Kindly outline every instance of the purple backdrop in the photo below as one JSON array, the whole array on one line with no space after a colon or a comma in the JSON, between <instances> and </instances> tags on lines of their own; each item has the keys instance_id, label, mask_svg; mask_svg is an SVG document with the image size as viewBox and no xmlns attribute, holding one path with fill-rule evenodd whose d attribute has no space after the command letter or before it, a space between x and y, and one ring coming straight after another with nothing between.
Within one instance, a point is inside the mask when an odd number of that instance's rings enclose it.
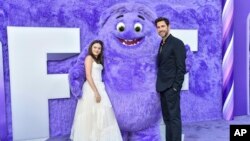
<instances>
[{"instance_id":1,"label":"purple backdrop","mask_svg":"<svg viewBox=\"0 0 250 141\"><path fill-rule=\"evenodd\" d=\"M243 0L239 0L234 2L235 6L234 25L234 40L234 53L235 57L234 68L235 90L235 107L234 114L237 115L244 115L248 113L247 104L249 101L249 99L247 99L247 95L249 95L248 91L249 87L247 82L249 81L247 75L247 69L248 71L247 65L248 61L247 54L249 49L247 47L247 40L246 34L248 29L246 23L247 25L247 17L250 12L250 2L248 1Z\"/></svg>"},{"instance_id":2,"label":"purple backdrop","mask_svg":"<svg viewBox=\"0 0 250 141\"><path fill-rule=\"evenodd\" d=\"M222 96L222 78L221 65L222 61L221 50L221 1L219 0L190 0L159 0L158 2L146 0L135 0L154 7L158 16L166 16L171 20L172 28L179 29L190 29L194 28L199 30L199 40L198 51L194 55L193 65L190 69L190 87L189 91L183 91L181 99L182 115L184 122L189 122L207 120L217 119L221 118ZM99 18L101 12L112 5L118 3L117 0L109 0L104 2L100 0L93 1L91 0L45 0L41 2L40 0L25 0L19 1L7 0L4 7L0 2L0 10L9 11L4 15L9 18L3 22L0 18L0 29L1 34L0 39L3 43L4 71L7 109L8 139L12 138L11 116L10 89L8 57L8 49L7 44L6 25L13 26L20 26L53 27L76 27L81 29L81 46L84 47L90 40L94 38L98 30L97 25ZM50 120L50 132L51 136L56 136L69 134L73 119L76 100L72 99L49 100ZM75 57L61 62L52 61L48 63L48 73L67 73L69 69L75 61Z\"/></svg>"}]
</instances>

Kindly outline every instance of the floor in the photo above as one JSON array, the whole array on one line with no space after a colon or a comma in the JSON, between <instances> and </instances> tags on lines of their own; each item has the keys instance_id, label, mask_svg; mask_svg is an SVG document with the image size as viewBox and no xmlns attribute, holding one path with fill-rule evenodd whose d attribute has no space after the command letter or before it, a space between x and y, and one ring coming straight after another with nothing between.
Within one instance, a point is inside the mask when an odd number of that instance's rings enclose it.
<instances>
[{"instance_id":1,"label":"floor","mask_svg":"<svg viewBox=\"0 0 250 141\"><path fill-rule=\"evenodd\" d=\"M250 125L250 116L242 116L238 117L235 117L234 120L230 121L222 120L206 121L190 123L183 124L183 133L182 137L183 137L182 141L229 141L229 126L233 124L246 124ZM56 137L48 139L47 141L70 141L67 136L63 136L65 137ZM165 129L163 123L161 126L161 131L162 141L165 141L164 135Z\"/></svg>"}]
</instances>

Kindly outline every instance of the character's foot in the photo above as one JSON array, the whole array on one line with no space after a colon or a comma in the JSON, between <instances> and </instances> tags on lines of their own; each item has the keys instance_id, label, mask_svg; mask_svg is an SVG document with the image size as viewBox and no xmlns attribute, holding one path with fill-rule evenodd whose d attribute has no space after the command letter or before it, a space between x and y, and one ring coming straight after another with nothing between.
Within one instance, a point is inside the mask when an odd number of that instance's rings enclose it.
<instances>
[{"instance_id":1,"label":"character's foot","mask_svg":"<svg viewBox=\"0 0 250 141\"><path fill-rule=\"evenodd\" d=\"M129 141L161 141L160 131L160 127L158 124L154 126L143 130L137 132L131 133Z\"/></svg>"}]
</instances>

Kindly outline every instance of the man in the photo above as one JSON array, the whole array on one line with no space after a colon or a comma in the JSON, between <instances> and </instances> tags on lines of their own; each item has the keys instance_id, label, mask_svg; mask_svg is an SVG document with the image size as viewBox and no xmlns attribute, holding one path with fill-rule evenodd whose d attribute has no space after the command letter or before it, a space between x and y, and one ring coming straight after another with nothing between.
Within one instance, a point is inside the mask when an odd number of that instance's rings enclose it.
<instances>
[{"instance_id":1,"label":"man","mask_svg":"<svg viewBox=\"0 0 250 141\"><path fill-rule=\"evenodd\" d=\"M186 53L185 48L183 43L180 39L176 38L170 34L170 24L168 18L160 17L155 20L155 25L157 28L158 33L162 38L158 53L158 69L157 76L156 89L160 94L163 118L166 126L166 141L181 141L182 127L181 117L180 102L180 92L184 78L184 74L186 73L186 69L185 63Z\"/></svg>"}]
</instances>

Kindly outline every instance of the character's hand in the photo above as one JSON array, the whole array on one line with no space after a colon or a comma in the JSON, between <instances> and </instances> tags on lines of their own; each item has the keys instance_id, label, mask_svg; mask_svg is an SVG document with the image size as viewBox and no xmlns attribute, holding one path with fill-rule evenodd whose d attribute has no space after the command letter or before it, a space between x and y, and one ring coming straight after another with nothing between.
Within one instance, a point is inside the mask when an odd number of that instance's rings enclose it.
<instances>
[{"instance_id":1,"label":"character's hand","mask_svg":"<svg viewBox=\"0 0 250 141\"><path fill-rule=\"evenodd\" d=\"M74 98L79 99L82 95L83 77L84 79L83 71L79 69L75 68L72 68L69 72L69 77L70 89L72 94Z\"/></svg>"},{"instance_id":2,"label":"character's hand","mask_svg":"<svg viewBox=\"0 0 250 141\"><path fill-rule=\"evenodd\" d=\"M71 92L74 98L78 99L82 97L82 94L81 85L78 81L74 81L70 84L72 85L71 88Z\"/></svg>"}]
</instances>

